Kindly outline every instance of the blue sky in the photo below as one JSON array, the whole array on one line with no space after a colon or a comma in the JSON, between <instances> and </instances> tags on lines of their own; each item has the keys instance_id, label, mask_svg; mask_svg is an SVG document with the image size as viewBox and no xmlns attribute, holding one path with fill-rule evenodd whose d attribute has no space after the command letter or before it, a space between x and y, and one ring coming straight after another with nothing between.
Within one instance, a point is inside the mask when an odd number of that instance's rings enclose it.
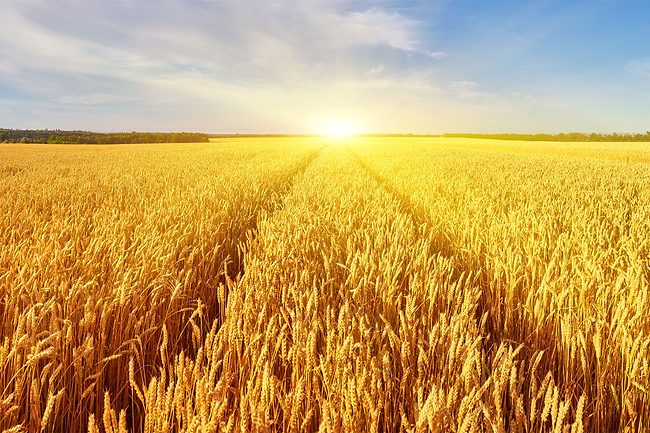
<instances>
[{"instance_id":1,"label":"blue sky","mask_svg":"<svg viewBox=\"0 0 650 433\"><path fill-rule=\"evenodd\" d=\"M211 132L317 132L330 122L347 122L366 132L559 132L563 131L640 132L650 129L650 1L343 1L299 1L79 0L0 0L3 28L0 38L0 127L106 130L191 130Z\"/></svg>"}]
</instances>

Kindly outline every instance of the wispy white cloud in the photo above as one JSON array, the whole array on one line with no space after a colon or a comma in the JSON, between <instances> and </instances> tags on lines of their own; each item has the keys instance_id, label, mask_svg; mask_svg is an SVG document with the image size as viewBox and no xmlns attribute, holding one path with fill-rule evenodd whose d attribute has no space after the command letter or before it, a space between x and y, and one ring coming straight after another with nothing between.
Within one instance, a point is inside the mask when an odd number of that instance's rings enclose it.
<instances>
[{"instance_id":1,"label":"wispy white cloud","mask_svg":"<svg viewBox=\"0 0 650 433\"><path fill-rule=\"evenodd\" d=\"M292 80L293 74L302 77L311 70L327 68L331 72L349 67L362 67L353 59L359 47L386 47L410 53L431 54L419 43L416 21L377 9L348 13L334 10L327 2L257 2L254 9L246 2L209 2L190 4L180 1L158 2L41 2L9 3L8 30L3 42L7 49L2 52L24 66L79 72L158 72L162 71L175 72L175 67L189 65L214 73L217 78L263 79L267 78ZM101 22L96 33L86 27L93 18Z\"/></svg>"},{"instance_id":2,"label":"wispy white cloud","mask_svg":"<svg viewBox=\"0 0 650 433\"><path fill-rule=\"evenodd\" d=\"M646 59L644 60L640 60L628 62L625 66L625 71L634 76L645 79L650 79L650 59Z\"/></svg>"},{"instance_id":3,"label":"wispy white cloud","mask_svg":"<svg viewBox=\"0 0 650 433\"><path fill-rule=\"evenodd\" d=\"M185 100L193 100L214 110L216 119L226 109L238 112L254 112L260 117L278 117L279 105L290 111L292 107L279 103L289 94L312 94L342 82L361 81L369 74L376 78L418 69L443 57L443 53L423 43L419 22L411 18L377 8L349 11L334 2L296 2L290 1L256 2L253 8L248 2L218 2L150 1L97 2L36 0L28 2L9 1L3 4L6 24L0 51L2 76L0 82L17 92L30 95L53 107L57 104L96 106L133 101L143 104L165 103L170 105ZM259 108L263 98L270 99L267 108Z\"/></svg>"},{"instance_id":4,"label":"wispy white cloud","mask_svg":"<svg viewBox=\"0 0 650 433\"><path fill-rule=\"evenodd\" d=\"M487 92L481 89L478 83L474 81L464 80L462 81L452 81L449 86L451 93L461 99L474 101L479 100L484 100L496 97L494 94Z\"/></svg>"},{"instance_id":5,"label":"wispy white cloud","mask_svg":"<svg viewBox=\"0 0 650 433\"><path fill-rule=\"evenodd\" d=\"M134 101L134 99L105 93L85 93L87 94L75 95L69 95L63 96L54 100L56 103L86 106L101 105L111 103L125 103Z\"/></svg>"},{"instance_id":6,"label":"wispy white cloud","mask_svg":"<svg viewBox=\"0 0 650 433\"><path fill-rule=\"evenodd\" d=\"M447 53L443 51L432 51L430 52L425 52L427 53L425 54L434 59L441 59L447 56Z\"/></svg>"}]
</instances>

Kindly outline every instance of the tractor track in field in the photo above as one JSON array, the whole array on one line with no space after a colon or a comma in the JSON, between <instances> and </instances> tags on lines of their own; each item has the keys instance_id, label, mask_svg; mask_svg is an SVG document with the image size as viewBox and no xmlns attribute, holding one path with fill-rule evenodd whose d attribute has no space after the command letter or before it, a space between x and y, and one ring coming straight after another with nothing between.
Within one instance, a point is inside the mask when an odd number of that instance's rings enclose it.
<instances>
[{"instance_id":1,"label":"tractor track in field","mask_svg":"<svg viewBox=\"0 0 650 433\"><path fill-rule=\"evenodd\" d=\"M214 274L211 280L202 284L208 284L199 292L216 293L221 286L225 290L223 299L219 299L216 295L212 295L207 299L203 300L208 310L206 323L212 323L213 320L217 320L219 328L223 323L225 319L225 310L228 303L229 292L245 274L245 259L251 245L257 240L258 226L262 215L272 215L283 209L285 200L297 181L322 152L324 146L315 149L307 154L304 159L291 170L271 182L263 185L271 190L263 193L260 199L260 204L246 221L243 226L239 226L236 233L231 234L237 247L236 252L226 255L218 272Z\"/></svg>"},{"instance_id":2,"label":"tractor track in field","mask_svg":"<svg viewBox=\"0 0 650 433\"><path fill-rule=\"evenodd\" d=\"M433 222L422 207L413 202L411 197L401 192L385 177L369 164L357 153L353 149L347 148L350 153L365 172L369 174L378 184L384 190L398 201L401 212L410 217L416 226L418 234L423 239L430 238L429 251L432 256L439 255L452 261L454 272L451 278L456 281L468 275L476 276L476 281L482 291L477 302L477 307L475 316L477 323L481 322L484 314L487 314L485 332L488 337L483 342L483 349L486 354L492 353L494 347L498 347L500 342L506 340L507 336L500 335L496 330L495 325L490 316L488 303L484 296L484 289L489 283L487 276L483 271L479 259L464 252L444 233L444 227L436 227ZM432 235L429 231L435 231Z\"/></svg>"},{"instance_id":3,"label":"tractor track in field","mask_svg":"<svg viewBox=\"0 0 650 433\"><path fill-rule=\"evenodd\" d=\"M220 270L213 275L211 279L200 282L203 286L194 288L198 292L207 295L202 299L204 307L205 318L201 338L205 338L213 323L217 323L217 329L223 325L226 319L226 308L228 304L230 293L236 286L245 273L245 258L250 245L257 239L258 226L262 215L273 215L284 207L286 198L296 183L308 168L322 153L324 145L309 152L291 169L270 181L263 178L261 192L258 193L259 205L233 235L238 246L236 253L226 254ZM197 347L192 344L192 337L186 332L175 337L174 349L170 350L168 354L172 359L182 351L189 356L196 356ZM144 379L144 383L148 383L159 371L155 368L150 368L141 372ZM134 405L125 409L133 413L139 413L131 416L136 418L144 416L138 412L138 408ZM151 360L151 366L160 367L160 359ZM159 328L154 339L162 338ZM216 294L223 289L223 299ZM188 311L186 321L192 312ZM140 422L145 422L143 417Z\"/></svg>"},{"instance_id":4,"label":"tractor track in field","mask_svg":"<svg viewBox=\"0 0 650 433\"><path fill-rule=\"evenodd\" d=\"M349 152L366 173L384 190L397 201L401 212L409 217L413 222L421 234L426 231L434 229L432 220L427 216L427 212L420 206L413 202L410 196L401 192L385 177L369 164L357 153L353 149L347 148ZM438 230L434 239L436 244L430 246L433 253L442 255L447 258L458 256L456 247L450 239L440 230ZM471 269L461 269L461 271L468 271Z\"/></svg>"},{"instance_id":5,"label":"tractor track in field","mask_svg":"<svg viewBox=\"0 0 650 433\"><path fill-rule=\"evenodd\" d=\"M358 163L378 184L382 188L399 202L401 211L410 217L416 225L420 236L425 237L430 236L425 231L436 230L428 249L432 255L439 254L446 258L454 260L454 272L453 279L457 280L469 274L476 276L475 284L479 286L480 291L475 316L477 324L481 323L485 316L484 338L482 342L482 350L488 357L492 356L501 344L508 344L514 347L520 345L524 347L519 356L530 364L535 351L528 347L525 341L520 341L499 326L491 315L490 302L486 297L486 291L491 283L488 275L484 272L480 257L462 251L453 241L443 233L444 227L435 227L432 220L427 216L426 211L419 206L407 195L399 191L392 183L369 164L357 153L353 149L347 148L350 153ZM555 373L553 378L560 384L562 374ZM551 338L558 339L558 334Z\"/></svg>"},{"instance_id":6,"label":"tractor track in field","mask_svg":"<svg viewBox=\"0 0 650 433\"><path fill-rule=\"evenodd\" d=\"M240 244L244 244L247 246L240 249L238 256L231 258L232 262L229 264L222 277L224 283L228 280L235 281L243 276L245 272L244 265L245 257L245 253L248 248L248 244L256 240L259 222L261 214L272 215L283 209L286 196L291 192L296 182L313 162L321 155L324 145L315 150L287 176L288 179L276 194L255 212L254 216L244 230L246 234L243 239L239 239Z\"/></svg>"}]
</instances>

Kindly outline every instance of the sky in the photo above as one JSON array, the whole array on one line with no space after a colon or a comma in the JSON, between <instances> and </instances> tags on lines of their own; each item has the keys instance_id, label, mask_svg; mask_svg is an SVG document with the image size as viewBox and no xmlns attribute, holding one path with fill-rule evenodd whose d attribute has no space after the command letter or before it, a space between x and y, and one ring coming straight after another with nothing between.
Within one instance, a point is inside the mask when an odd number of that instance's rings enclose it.
<instances>
[{"instance_id":1,"label":"sky","mask_svg":"<svg viewBox=\"0 0 650 433\"><path fill-rule=\"evenodd\" d=\"M650 129L650 1L485 1L248 0L232 1L156 0L0 0L0 128L77 129L99 131L199 131L213 133L316 133L337 125L357 132L380 133L499 132L644 132Z\"/></svg>"}]
</instances>

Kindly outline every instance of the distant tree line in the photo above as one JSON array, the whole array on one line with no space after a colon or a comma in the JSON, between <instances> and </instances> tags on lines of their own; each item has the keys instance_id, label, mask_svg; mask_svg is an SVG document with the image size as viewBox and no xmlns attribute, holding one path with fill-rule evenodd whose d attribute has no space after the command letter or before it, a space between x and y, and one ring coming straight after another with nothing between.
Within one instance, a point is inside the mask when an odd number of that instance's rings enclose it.
<instances>
[{"instance_id":1,"label":"distant tree line","mask_svg":"<svg viewBox=\"0 0 650 433\"><path fill-rule=\"evenodd\" d=\"M85 131L39 130L0 129L0 142L9 143L39 143L62 144L121 144L144 143L168 143L191 142L208 142L209 138L208 134L183 132L173 133L126 132L114 133L100 133Z\"/></svg>"},{"instance_id":2,"label":"distant tree line","mask_svg":"<svg viewBox=\"0 0 650 433\"><path fill-rule=\"evenodd\" d=\"M587 133L581 133L577 132L553 134L474 134L452 133L445 133L443 137L456 138L476 138L489 139L512 140L541 141L580 142L650 142L650 130L644 134L640 133L615 133L609 134Z\"/></svg>"}]
</instances>

